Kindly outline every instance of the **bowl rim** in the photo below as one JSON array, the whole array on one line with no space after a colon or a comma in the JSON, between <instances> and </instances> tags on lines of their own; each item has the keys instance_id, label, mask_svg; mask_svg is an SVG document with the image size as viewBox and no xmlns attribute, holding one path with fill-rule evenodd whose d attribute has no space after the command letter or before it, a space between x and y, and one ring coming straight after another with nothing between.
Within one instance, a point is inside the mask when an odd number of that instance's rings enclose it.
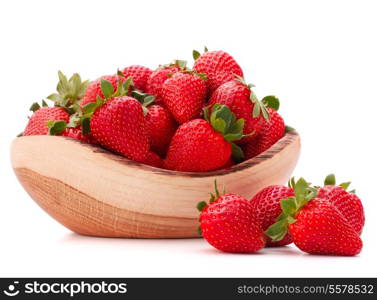
<instances>
[{"instance_id":1,"label":"bowl rim","mask_svg":"<svg viewBox=\"0 0 377 300\"><path fill-rule=\"evenodd\" d=\"M69 140L70 142L80 144L92 150L96 153L101 153L116 159L119 163L124 163L131 167L136 167L145 171L156 173L160 175L170 175L194 178L217 177L226 175L244 170L270 159L280 152L294 141L299 135L296 130L291 130L293 131L286 132L284 136L268 149L256 156L250 159L244 161L227 169L216 170L207 172L186 172L164 169L155 167L131 160L125 157L101 147L78 140L67 137L55 137L49 136L49 137ZM18 137L17 139L27 138L33 136L25 136L23 137Z\"/></svg>"}]
</instances>

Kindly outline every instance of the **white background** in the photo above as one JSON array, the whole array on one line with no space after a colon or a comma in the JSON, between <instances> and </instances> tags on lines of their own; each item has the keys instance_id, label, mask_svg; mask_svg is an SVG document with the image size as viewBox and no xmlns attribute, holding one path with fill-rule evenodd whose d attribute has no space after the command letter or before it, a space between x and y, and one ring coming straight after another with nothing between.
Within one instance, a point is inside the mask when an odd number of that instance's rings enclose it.
<instances>
[{"instance_id":1,"label":"white background","mask_svg":"<svg viewBox=\"0 0 377 300\"><path fill-rule=\"evenodd\" d=\"M377 52L377 5L374 1L151 1L0 1L0 30L1 34L0 61L1 87L0 144L1 188L0 211L0 276L6 276L272 276L376 276L376 217L377 205L375 172L376 168ZM41 99L54 91L57 80L57 69L67 73L79 72L83 77L93 79L131 64L143 64L152 68L176 58L191 59L191 50L205 45L213 50L223 49L233 55L243 68L247 81L257 84L257 95L276 94L281 100L281 112L287 123L295 127L302 135L302 154L294 175L304 176L313 183L320 183L327 173L335 171L341 181L351 180L364 203L367 222L362 236L365 246L358 257L328 257L307 255L292 247L264 250L254 255L236 255L217 252L200 239L186 240L140 240L92 238L75 235L54 221L37 206L22 189L12 172L9 159L9 147L12 139L24 128L30 104Z\"/></svg>"}]
</instances>

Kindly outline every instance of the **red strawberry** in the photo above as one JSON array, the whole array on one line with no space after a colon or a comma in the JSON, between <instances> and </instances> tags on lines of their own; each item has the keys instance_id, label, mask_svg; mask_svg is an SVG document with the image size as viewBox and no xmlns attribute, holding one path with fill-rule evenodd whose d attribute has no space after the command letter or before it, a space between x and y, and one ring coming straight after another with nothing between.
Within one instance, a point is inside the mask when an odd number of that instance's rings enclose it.
<instances>
[{"instance_id":1,"label":"red strawberry","mask_svg":"<svg viewBox=\"0 0 377 300\"><path fill-rule=\"evenodd\" d=\"M346 190L351 182L344 183L338 186L335 185L335 176L331 174L325 178L325 186L319 189L318 193L318 197L326 199L338 209L347 220L348 222L360 236L365 222L364 210L361 201L358 197L354 192L347 192Z\"/></svg>"},{"instance_id":2,"label":"red strawberry","mask_svg":"<svg viewBox=\"0 0 377 300\"><path fill-rule=\"evenodd\" d=\"M125 78L132 77L133 82L136 89L140 90L145 92L147 88L147 84L150 76L152 74L152 70L146 67L138 65L133 65L123 69L122 73Z\"/></svg>"},{"instance_id":3,"label":"red strawberry","mask_svg":"<svg viewBox=\"0 0 377 300\"><path fill-rule=\"evenodd\" d=\"M58 121L69 122L69 115L65 109L58 107L46 107L48 106L41 107L36 103L34 103L31 108L32 111L34 111L33 115L31 116L27 125L23 133L24 136L35 135L47 135L49 132L48 121Z\"/></svg>"},{"instance_id":4,"label":"red strawberry","mask_svg":"<svg viewBox=\"0 0 377 300\"><path fill-rule=\"evenodd\" d=\"M66 128L62 133L61 135L67 137L68 137L79 140L83 142L84 142L92 144L96 144L96 142L94 138L93 138L91 134L83 135L82 130L79 128Z\"/></svg>"},{"instance_id":5,"label":"red strawberry","mask_svg":"<svg viewBox=\"0 0 377 300\"><path fill-rule=\"evenodd\" d=\"M263 231L260 225L253 216L252 208L250 202L242 196L235 194L225 194L220 196L216 187L216 194L212 196L209 204L202 202L198 203L198 208L201 212L200 217L200 231L208 243L217 249L225 252L238 253L252 253L264 247L265 241Z\"/></svg>"},{"instance_id":6,"label":"red strawberry","mask_svg":"<svg viewBox=\"0 0 377 300\"><path fill-rule=\"evenodd\" d=\"M282 212L278 218L276 223L272 225L267 229L266 234L274 241L279 241L285 236L288 230L296 246L303 251L314 254L347 255L357 255L361 250L362 246L362 242L358 234L341 213L331 202L325 199L315 198L317 191L309 186L310 185L302 178L295 183L293 180L293 187L295 192L295 196L281 200Z\"/></svg>"},{"instance_id":7,"label":"red strawberry","mask_svg":"<svg viewBox=\"0 0 377 300\"><path fill-rule=\"evenodd\" d=\"M296 221L289 225L289 231L292 236L295 245L303 251L314 254L344 255L349 256L357 255L362 250L362 242L357 233L338 210L333 205L327 201L319 198L315 198L308 203L296 216Z\"/></svg>"},{"instance_id":8,"label":"red strawberry","mask_svg":"<svg viewBox=\"0 0 377 300\"><path fill-rule=\"evenodd\" d=\"M149 143L146 128L146 124L143 109L141 103L134 98L123 95L128 93L129 85L131 80L127 80L122 84L115 91L111 82L105 80L101 80L101 90L105 99L99 99L94 103L84 106L83 111L84 115L81 121L84 135L91 131L95 140L104 147L125 156L130 159L141 162L145 161L149 152Z\"/></svg>"},{"instance_id":9,"label":"red strawberry","mask_svg":"<svg viewBox=\"0 0 377 300\"><path fill-rule=\"evenodd\" d=\"M206 95L206 88L205 81L197 75L193 73L184 73L178 72L164 82L161 91L162 100L174 117L176 121L180 124L187 122L200 116Z\"/></svg>"},{"instance_id":10,"label":"red strawberry","mask_svg":"<svg viewBox=\"0 0 377 300\"><path fill-rule=\"evenodd\" d=\"M150 146L153 151L161 155L161 156L165 156L168 147L172 137L176 131L177 125L175 121L169 111L165 108L159 105L152 105L148 107L148 112L145 117L146 121L147 130L150 142Z\"/></svg>"},{"instance_id":11,"label":"red strawberry","mask_svg":"<svg viewBox=\"0 0 377 300\"><path fill-rule=\"evenodd\" d=\"M268 108L269 116L269 120L262 120L263 124L259 134L256 138L252 140L245 145L244 144L243 148L246 160L256 156L270 148L274 144L281 138L284 136L285 130L285 124L283 119L274 109Z\"/></svg>"},{"instance_id":12,"label":"red strawberry","mask_svg":"<svg viewBox=\"0 0 377 300\"><path fill-rule=\"evenodd\" d=\"M146 89L147 93L154 95L156 98L156 103L159 103L161 100L161 91L163 83L173 74L180 71L184 70L186 67L186 62L184 61L176 60L176 61L169 65L165 65L160 67L153 72L152 73L149 78Z\"/></svg>"},{"instance_id":13,"label":"red strawberry","mask_svg":"<svg viewBox=\"0 0 377 300\"><path fill-rule=\"evenodd\" d=\"M252 135L243 139L239 142L245 143L255 138L262 129L265 124L264 120L268 120L269 116L267 108L267 105L270 105L274 100L274 106L277 111L279 104L279 100L273 96L268 96L259 101L251 89L252 85L247 85L242 78L237 78L239 79L229 81L223 84L218 88L215 91L212 95L209 101L209 105L210 107L217 103L227 105L235 114L237 118L243 118L245 121L244 134L248 134L252 133Z\"/></svg>"},{"instance_id":14,"label":"red strawberry","mask_svg":"<svg viewBox=\"0 0 377 300\"><path fill-rule=\"evenodd\" d=\"M236 165L235 161L231 158L226 162L226 164L222 166L219 170L223 170L224 168L224 170L232 168L235 164Z\"/></svg>"},{"instance_id":15,"label":"red strawberry","mask_svg":"<svg viewBox=\"0 0 377 300\"><path fill-rule=\"evenodd\" d=\"M143 163L147 165L149 165L158 168L162 168L163 166L163 160L155 153L151 151L150 151L147 156L147 157Z\"/></svg>"},{"instance_id":16,"label":"red strawberry","mask_svg":"<svg viewBox=\"0 0 377 300\"><path fill-rule=\"evenodd\" d=\"M255 215L257 219L260 223L263 229L266 230L270 226L275 223L276 219L282 212L280 204L280 200L294 196L294 192L292 188L280 185L273 185L265 188L258 192L251 200L251 204ZM291 243L293 241L288 233L283 239L277 242L272 242L268 236L267 238L267 246L283 246Z\"/></svg>"},{"instance_id":17,"label":"red strawberry","mask_svg":"<svg viewBox=\"0 0 377 300\"><path fill-rule=\"evenodd\" d=\"M101 86L101 80L105 80L110 82L112 85L115 91L118 87L118 82L119 80L123 81L124 77L116 75L105 75L90 83L86 90L85 94L81 103L82 107L89 103L96 102L98 95L100 98L104 98L103 91L102 93Z\"/></svg>"},{"instance_id":18,"label":"red strawberry","mask_svg":"<svg viewBox=\"0 0 377 300\"><path fill-rule=\"evenodd\" d=\"M204 172L218 169L227 163L231 155L233 149L234 154L238 154L242 155L242 151L235 145L230 142L242 138L243 123L242 119L237 120L229 108L223 105L219 105L214 107L211 115L210 122L200 119L196 119L179 126L171 141L165 161L165 167L173 170L191 172Z\"/></svg>"},{"instance_id":19,"label":"red strawberry","mask_svg":"<svg viewBox=\"0 0 377 300\"><path fill-rule=\"evenodd\" d=\"M221 51L216 51L206 52L201 55L195 49L193 53L194 55L195 63L193 69L197 72L206 74L208 79L207 84L209 91L210 95L221 85L233 79L237 76L243 77L243 73L242 70L236 61L228 53Z\"/></svg>"},{"instance_id":20,"label":"red strawberry","mask_svg":"<svg viewBox=\"0 0 377 300\"><path fill-rule=\"evenodd\" d=\"M83 97L89 84L88 80L82 82L80 75L76 73L72 75L69 79L60 71L58 72L59 81L56 88L57 92L52 94L47 97L47 99L54 101L56 105L67 108L74 108L75 104L79 103Z\"/></svg>"}]
</instances>

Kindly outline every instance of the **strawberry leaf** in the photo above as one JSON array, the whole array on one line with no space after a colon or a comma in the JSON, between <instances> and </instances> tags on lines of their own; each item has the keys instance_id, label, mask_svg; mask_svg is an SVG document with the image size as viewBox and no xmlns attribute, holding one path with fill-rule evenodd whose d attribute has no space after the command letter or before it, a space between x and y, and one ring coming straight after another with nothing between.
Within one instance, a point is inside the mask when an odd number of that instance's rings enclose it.
<instances>
[{"instance_id":1,"label":"strawberry leaf","mask_svg":"<svg viewBox=\"0 0 377 300\"><path fill-rule=\"evenodd\" d=\"M114 89L112 83L108 81L103 79L101 79L101 84L100 82L101 90L103 94L106 99L110 98L114 93Z\"/></svg>"},{"instance_id":2,"label":"strawberry leaf","mask_svg":"<svg viewBox=\"0 0 377 300\"><path fill-rule=\"evenodd\" d=\"M273 224L269 227L267 229L265 232L266 235L270 237L272 241L279 241L283 239L287 233L288 231L288 222L287 218L285 218Z\"/></svg>"},{"instance_id":3,"label":"strawberry leaf","mask_svg":"<svg viewBox=\"0 0 377 300\"><path fill-rule=\"evenodd\" d=\"M237 163L242 162L245 158L244 153L241 147L235 144L236 143L231 143L232 153L232 157Z\"/></svg>"},{"instance_id":4,"label":"strawberry leaf","mask_svg":"<svg viewBox=\"0 0 377 300\"><path fill-rule=\"evenodd\" d=\"M33 103L29 109L30 111L35 112L41 108L39 104L36 102L34 103Z\"/></svg>"},{"instance_id":5,"label":"strawberry leaf","mask_svg":"<svg viewBox=\"0 0 377 300\"><path fill-rule=\"evenodd\" d=\"M201 55L199 51L195 50L194 49L192 53L194 60L197 60Z\"/></svg>"},{"instance_id":6,"label":"strawberry leaf","mask_svg":"<svg viewBox=\"0 0 377 300\"><path fill-rule=\"evenodd\" d=\"M292 127L287 125L286 125L285 129L285 133L291 132L296 130Z\"/></svg>"},{"instance_id":7,"label":"strawberry leaf","mask_svg":"<svg viewBox=\"0 0 377 300\"><path fill-rule=\"evenodd\" d=\"M51 121L47 121L47 126L49 129L48 134L51 135L59 135L66 129L67 125L68 124L64 121L53 121L49 120Z\"/></svg>"},{"instance_id":8,"label":"strawberry leaf","mask_svg":"<svg viewBox=\"0 0 377 300\"><path fill-rule=\"evenodd\" d=\"M85 135L89 134L91 130L90 129L90 117L88 116L84 116L81 120L82 131L83 135Z\"/></svg>"},{"instance_id":9,"label":"strawberry leaf","mask_svg":"<svg viewBox=\"0 0 377 300\"><path fill-rule=\"evenodd\" d=\"M330 174L326 176L324 183L324 185L335 185L336 183L336 179L334 174Z\"/></svg>"},{"instance_id":10,"label":"strawberry leaf","mask_svg":"<svg viewBox=\"0 0 377 300\"><path fill-rule=\"evenodd\" d=\"M278 98L275 96L271 95L269 96L265 96L261 101L265 106L273 109L277 112L280 106L280 102Z\"/></svg>"},{"instance_id":11,"label":"strawberry leaf","mask_svg":"<svg viewBox=\"0 0 377 300\"><path fill-rule=\"evenodd\" d=\"M207 206L207 203L204 201L202 201L197 204L197 208L200 212L204 210L203 209Z\"/></svg>"}]
</instances>

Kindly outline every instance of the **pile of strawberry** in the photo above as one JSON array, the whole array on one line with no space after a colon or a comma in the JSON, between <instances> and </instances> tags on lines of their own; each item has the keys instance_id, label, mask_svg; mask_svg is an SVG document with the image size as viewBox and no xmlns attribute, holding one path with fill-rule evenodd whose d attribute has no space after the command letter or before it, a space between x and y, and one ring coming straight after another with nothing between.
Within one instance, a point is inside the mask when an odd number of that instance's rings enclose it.
<instances>
[{"instance_id":1,"label":"pile of strawberry","mask_svg":"<svg viewBox=\"0 0 377 300\"><path fill-rule=\"evenodd\" d=\"M362 250L362 241L360 237L365 221L363 206L355 191L347 191L349 182L335 186L335 176L332 174L327 176L323 187L313 187L301 177L297 182L292 178L287 186L275 185L266 187L260 191L250 200L236 194L231 193L220 195L215 181L215 194L212 194L209 203L200 202L197 207L201 213L199 232L212 246L222 251L237 253L251 253L263 248L288 245L293 242L302 251L313 254L354 256Z\"/></svg>"},{"instance_id":2,"label":"pile of strawberry","mask_svg":"<svg viewBox=\"0 0 377 300\"><path fill-rule=\"evenodd\" d=\"M168 65L163 65L153 71L146 67L137 65L127 67L115 74L103 76L92 82L82 81L79 75L75 74L69 79L60 72L56 93L46 97L54 102L53 107L48 107L44 100L41 105L34 103L31 108L33 113L22 135L59 135L98 145L132 160L156 167L188 172L204 172L228 168L237 163L255 156L266 150L284 135L286 127L282 118L277 112L279 101L275 96L267 96L259 101L252 89L253 85L246 83L243 78L243 71L233 57L222 51L210 51L206 50L201 56L198 51L193 52L195 62L192 69L187 68L185 61L177 60Z\"/></svg>"}]
</instances>

